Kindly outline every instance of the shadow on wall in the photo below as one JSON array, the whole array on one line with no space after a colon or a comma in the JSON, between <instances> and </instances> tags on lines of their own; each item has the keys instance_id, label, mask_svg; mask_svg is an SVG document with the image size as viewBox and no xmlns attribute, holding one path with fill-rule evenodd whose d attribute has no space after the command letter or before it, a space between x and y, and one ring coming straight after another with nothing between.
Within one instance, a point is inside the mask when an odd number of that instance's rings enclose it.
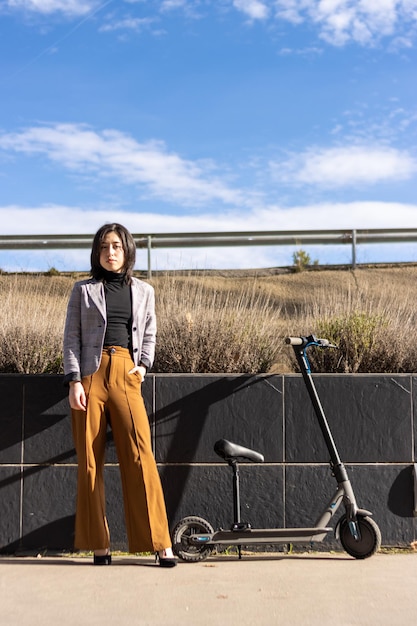
<instances>
[{"instance_id":1,"label":"shadow on wall","mask_svg":"<svg viewBox=\"0 0 417 626\"><path fill-rule=\"evenodd\" d=\"M388 497L388 509L395 515L404 518L408 518L413 517L415 504L413 495L414 491L414 485L413 466L405 467L398 475L391 486Z\"/></svg>"},{"instance_id":2,"label":"shadow on wall","mask_svg":"<svg viewBox=\"0 0 417 626\"><path fill-rule=\"evenodd\" d=\"M75 515L70 515L44 525L25 535L21 538L2 547L0 553L21 555L26 552L33 553L34 550L40 553L47 550L60 552L63 551L73 551Z\"/></svg>"},{"instance_id":3,"label":"shadow on wall","mask_svg":"<svg viewBox=\"0 0 417 626\"><path fill-rule=\"evenodd\" d=\"M180 384L173 378L159 376L156 381L155 436L156 444L155 449L157 462L161 464L160 473L164 488L170 522L174 522L177 518L186 493L192 483L193 463L214 464L224 466L224 461L215 454L213 446L218 439L225 438L250 448L262 451L266 461L279 462L283 460L282 415L282 378L275 375L255 376L251 375L205 376L182 376Z\"/></svg>"}]
</instances>

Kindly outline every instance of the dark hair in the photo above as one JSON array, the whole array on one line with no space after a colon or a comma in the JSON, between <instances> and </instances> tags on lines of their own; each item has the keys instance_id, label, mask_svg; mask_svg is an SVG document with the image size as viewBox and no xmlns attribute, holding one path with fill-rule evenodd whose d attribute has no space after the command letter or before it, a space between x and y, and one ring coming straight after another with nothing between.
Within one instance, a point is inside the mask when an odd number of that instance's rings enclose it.
<instances>
[{"instance_id":1,"label":"dark hair","mask_svg":"<svg viewBox=\"0 0 417 626\"><path fill-rule=\"evenodd\" d=\"M105 278L105 269L101 266L100 261L101 246L106 236L112 232L116 233L121 240L124 252L124 262L125 282L130 283L136 258L136 246L133 238L130 232L123 226L117 223L104 224L97 232L94 237L91 253L91 276L98 280Z\"/></svg>"}]
</instances>

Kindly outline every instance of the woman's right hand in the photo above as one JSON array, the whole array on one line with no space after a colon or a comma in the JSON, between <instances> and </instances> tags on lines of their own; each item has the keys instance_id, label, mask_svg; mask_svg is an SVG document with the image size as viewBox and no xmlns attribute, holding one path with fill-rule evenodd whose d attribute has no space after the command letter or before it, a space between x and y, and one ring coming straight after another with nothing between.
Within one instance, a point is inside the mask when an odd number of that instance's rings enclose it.
<instances>
[{"instance_id":1,"label":"woman's right hand","mask_svg":"<svg viewBox=\"0 0 417 626\"><path fill-rule=\"evenodd\" d=\"M86 411L86 407L87 403L86 400L86 396L84 388L81 382L77 381L72 381L69 385L69 402L71 409L75 410L79 410Z\"/></svg>"}]
</instances>

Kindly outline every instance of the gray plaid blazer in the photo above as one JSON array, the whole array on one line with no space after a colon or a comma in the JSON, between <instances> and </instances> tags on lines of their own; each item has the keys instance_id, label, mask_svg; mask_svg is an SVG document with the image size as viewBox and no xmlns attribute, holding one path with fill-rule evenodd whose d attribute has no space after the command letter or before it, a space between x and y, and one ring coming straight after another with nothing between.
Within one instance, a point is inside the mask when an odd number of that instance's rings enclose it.
<instances>
[{"instance_id":1,"label":"gray plaid blazer","mask_svg":"<svg viewBox=\"0 0 417 626\"><path fill-rule=\"evenodd\" d=\"M103 282L92 279L76 282L71 293L68 305L65 325L63 350L64 354L64 383L66 384L73 380L80 380L85 376L91 375L99 369L106 328L106 308ZM155 350L156 330L155 303L154 290L148 283L132 277L131 289L132 299L132 339L133 359L136 366L142 361L149 368L153 363Z\"/></svg>"}]
</instances>

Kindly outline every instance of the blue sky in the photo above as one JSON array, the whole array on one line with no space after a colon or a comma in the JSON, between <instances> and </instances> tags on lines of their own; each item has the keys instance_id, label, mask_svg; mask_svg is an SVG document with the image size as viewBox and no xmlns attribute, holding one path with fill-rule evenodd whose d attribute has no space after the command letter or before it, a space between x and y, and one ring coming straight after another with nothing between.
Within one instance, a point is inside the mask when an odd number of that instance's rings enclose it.
<instances>
[{"instance_id":1,"label":"blue sky","mask_svg":"<svg viewBox=\"0 0 417 626\"><path fill-rule=\"evenodd\" d=\"M417 227L417 103L416 76L417 0L127 0L0 0L0 216L2 234L94 233L103 222L120 221L135 233ZM258 267L291 264L293 249L254 248L160 251L154 255L154 267ZM88 269L88 251L21 253L0 251L1 269ZM359 253L359 261L387 260L395 253L399 260L417 260L412 246L395 249L365 249ZM351 252L312 248L311 256L322 262L349 260ZM139 252L138 267L145 261Z\"/></svg>"}]
</instances>

